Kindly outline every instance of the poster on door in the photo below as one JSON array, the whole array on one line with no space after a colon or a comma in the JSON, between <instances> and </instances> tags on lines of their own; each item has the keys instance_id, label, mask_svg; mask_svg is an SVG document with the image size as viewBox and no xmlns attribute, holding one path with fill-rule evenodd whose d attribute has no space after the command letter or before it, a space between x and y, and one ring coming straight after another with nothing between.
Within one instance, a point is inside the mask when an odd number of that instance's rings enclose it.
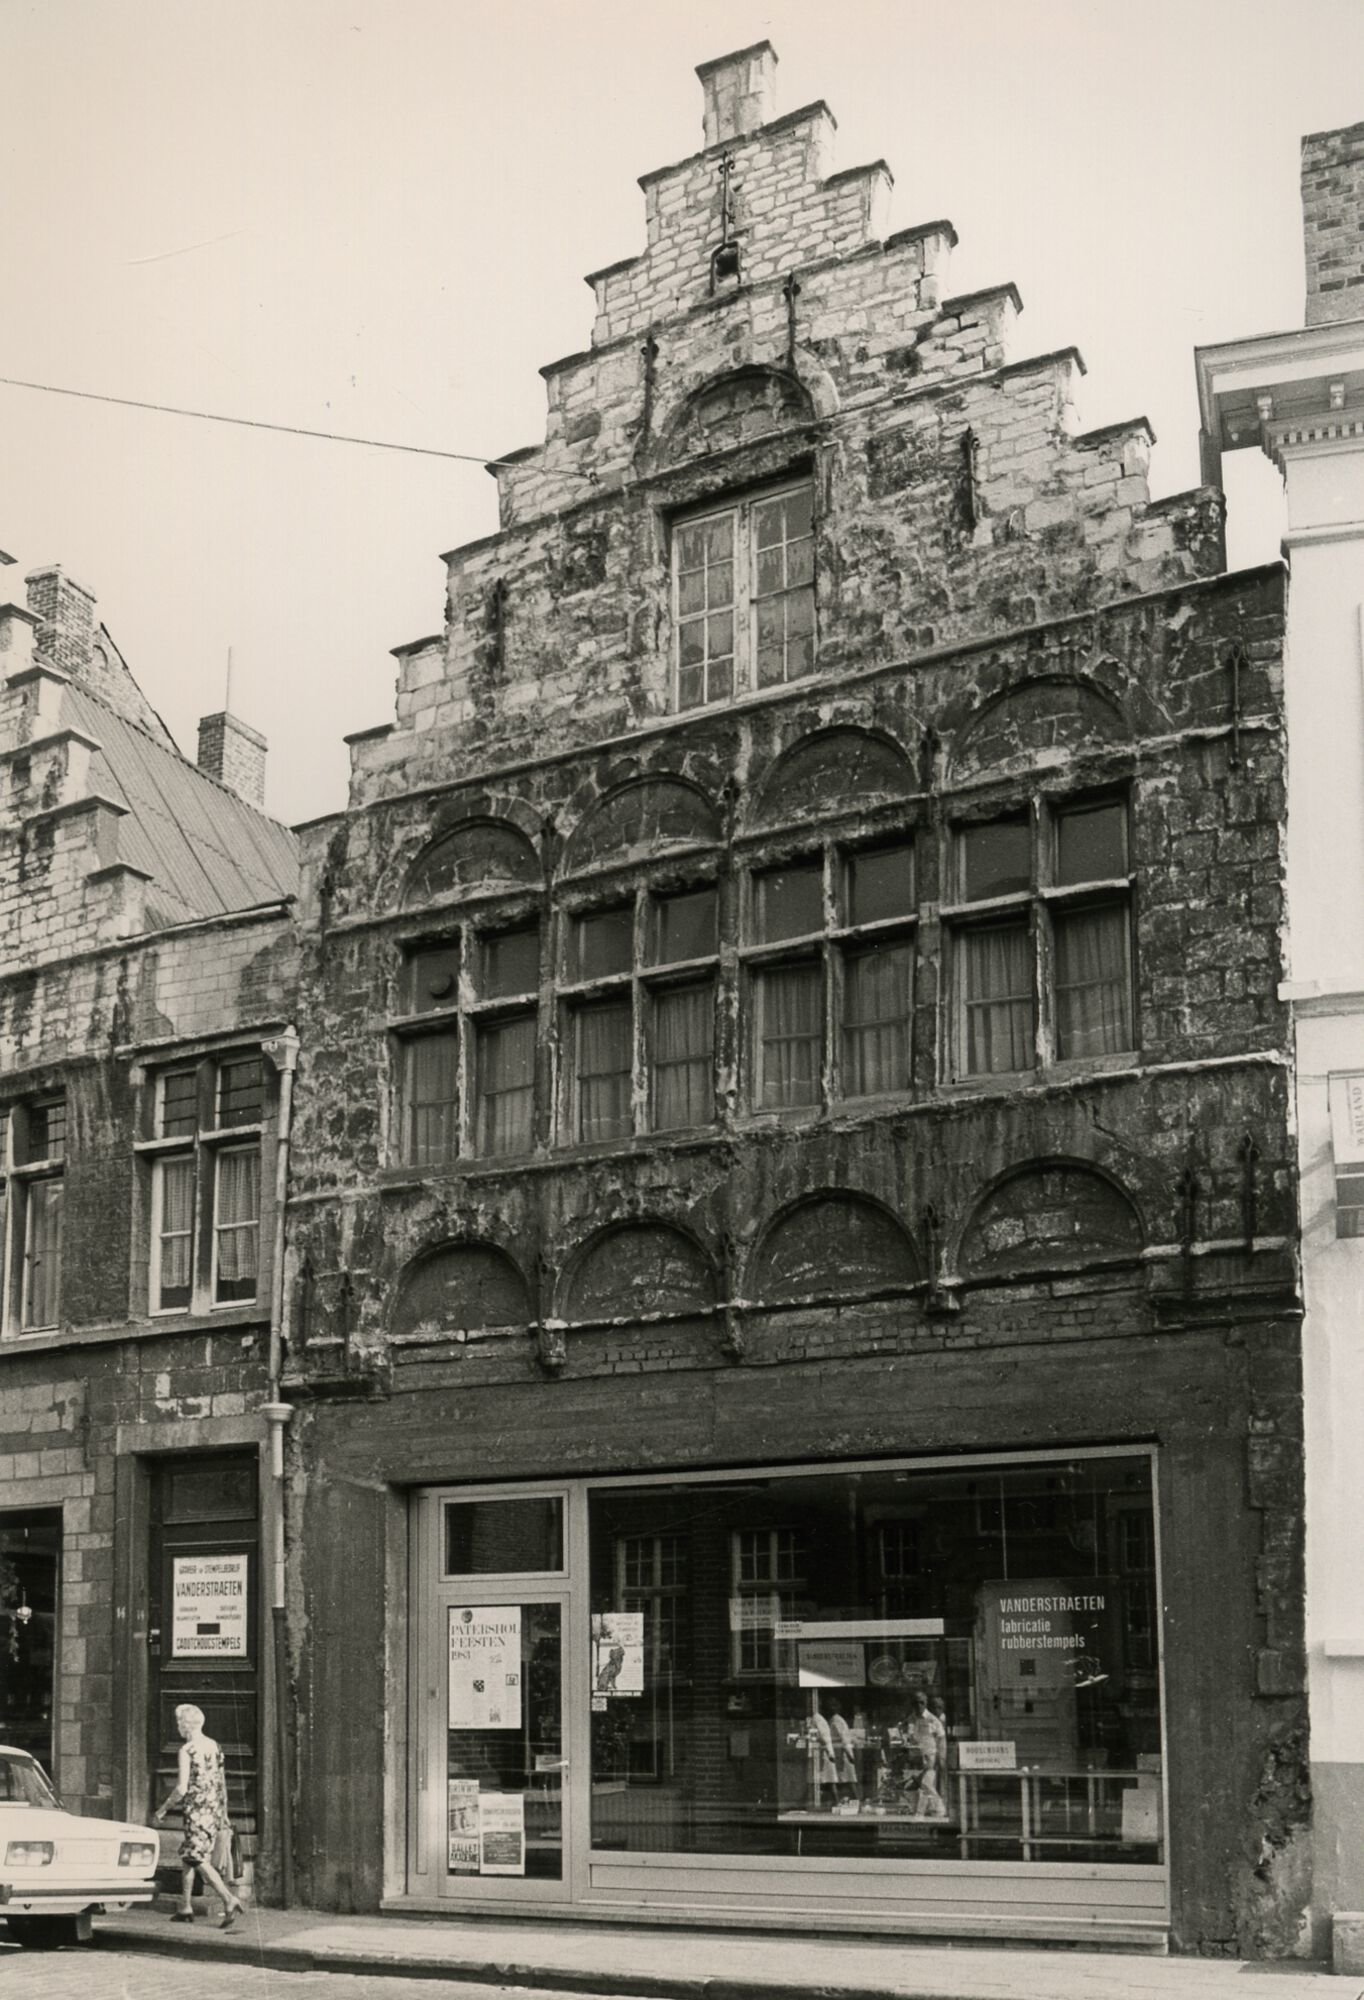
<instances>
[{"instance_id":1,"label":"poster on door","mask_svg":"<svg viewBox=\"0 0 1364 2000\"><path fill-rule=\"evenodd\" d=\"M612 1697L643 1694L644 1685L644 1613L640 1612L592 1613L592 1665L594 1694Z\"/></svg>"},{"instance_id":2,"label":"poster on door","mask_svg":"<svg viewBox=\"0 0 1364 2000\"><path fill-rule=\"evenodd\" d=\"M171 1658L246 1658L247 1652L249 1554L245 1551L226 1554L172 1557Z\"/></svg>"},{"instance_id":3,"label":"poster on door","mask_svg":"<svg viewBox=\"0 0 1364 2000\"><path fill-rule=\"evenodd\" d=\"M477 1780L450 1778L448 1782L448 1844L447 1871L452 1874L478 1874L480 1866L480 1830L479 1785Z\"/></svg>"},{"instance_id":4,"label":"poster on door","mask_svg":"<svg viewBox=\"0 0 1364 2000\"><path fill-rule=\"evenodd\" d=\"M524 1795L520 1793L481 1793L479 1800L480 1873L486 1875L525 1875Z\"/></svg>"},{"instance_id":5,"label":"poster on door","mask_svg":"<svg viewBox=\"0 0 1364 2000\"><path fill-rule=\"evenodd\" d=\"M487 1607L450 1607L448 1615L448 1726L452 1729L520 1729L522 1715L521 1610L518 1604Z\"/></svg>"}]
</instances>

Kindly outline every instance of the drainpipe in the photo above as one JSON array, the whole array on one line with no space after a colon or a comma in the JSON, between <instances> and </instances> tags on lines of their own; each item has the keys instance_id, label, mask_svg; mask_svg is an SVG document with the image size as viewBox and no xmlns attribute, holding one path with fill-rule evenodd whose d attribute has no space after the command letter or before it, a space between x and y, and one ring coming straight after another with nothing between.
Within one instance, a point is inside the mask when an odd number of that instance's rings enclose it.
<instances>
[{"instance_id":1,"label":"drainpipe","mask_svg":"<svg viewBox=\"0 0 1364 2000\"><path fill-rule=\"evenodd\" d=\"M264 1051L279 1075L280 1089L277 1140L267 1400L260 1411L268 1426L270 1472L269 1509L272 1651L274 1691L273 1742L279 1822L281 1898L285 1908L292 1906L294 1885L289 1698L286 1616L284 1435L294 1411L281 1397L281 1380L283 1363L286 1229L285 1220L293 1102L293 1086L299 1049L298 1034L292 1027L263 1044Z\"/></svg>"}]
</instances>

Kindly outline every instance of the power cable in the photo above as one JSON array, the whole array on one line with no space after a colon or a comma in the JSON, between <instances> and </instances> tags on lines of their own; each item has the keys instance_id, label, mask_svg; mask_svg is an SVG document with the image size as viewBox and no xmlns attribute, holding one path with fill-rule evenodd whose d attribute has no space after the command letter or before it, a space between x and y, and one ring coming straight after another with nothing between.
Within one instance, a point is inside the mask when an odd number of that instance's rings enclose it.
<instances>
[{"instance_id":1,"label":"power cable","mask_svg":"<svg viewBox=\"0 0 1364 2000\"><path fill-rule=\"evenodd\" d=\"M272 432L364 447L484 465L499 464L501 460L453 451L331 432L99 393L14 378L0 377L0 385L123 407Z\"/></svg>"}]
</instances>

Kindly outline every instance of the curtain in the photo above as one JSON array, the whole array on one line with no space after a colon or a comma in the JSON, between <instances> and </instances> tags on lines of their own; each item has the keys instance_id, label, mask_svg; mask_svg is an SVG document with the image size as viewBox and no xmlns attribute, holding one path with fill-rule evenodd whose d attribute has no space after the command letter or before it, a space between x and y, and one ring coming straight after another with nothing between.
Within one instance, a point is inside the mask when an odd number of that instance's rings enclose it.
<instances>
[{"instance_id":1,"label":"curtain","mask_svg":"<svg viewBox=\"0 0 1364 2000\"><path fill-rule=\"evenodd\" d=\"M191 1291L195 1162L192 1154L165 1160L160 1163L160 1266L157 1304L161 1307L188 1303Z\"/></svg>"},{"instance_id":2,"label":"curtain","mask_svg":"<svg viewBox=\"0 0 1364 2000\"><path fill-rule=\"evenodd\" d=\"M457 1105L458 1101L458 1038L455 1032L422 1035L406 1045L405 1076L408 1118L408 1158L413 1165L439 1164L455 1157L458 1149Z\"/></svg>"},{"instance_id":3,"label":"curtain","mask_svg":"<svg viewBox=\"0 0 1364 2000\"><path fill-rule=\"evenodd\" d=\"M258 1148L224 1150L217 1157L217 1191L215 1224L217 1244L217 1296L221 1299L254 1297L258 1263L258 1244L260 1165Z\"/></svg>"},{"instance_id":4,"label":"curtain","mask_svg":"<svg viewBox=\"0 0 1364 2000\"><path fill-rule=\"evenodd\" d=\"M1057 1053L1060 1058L1077 1058L1121 1052L1133 1047L1128 912L1125 903L1058 916L1055 922Z\"/></svg>"},{"instance_id":5,"label":"curtain","mask_svg":"<svg viewBox=\"0 0 1364 2000\"><path fill-rule=\"evenodd\" d=\"M628 1136L631 1130L631 1068L632 1010L629 1000L586 1006L577 1011L576 1029L578 1105L578 1138L587 1142Z\"/></svg>"},{"instance_id":6,"label":"curtain","mask_svg":"<svg viewBox=\"0 0 1364 2000\"><path fill-rule=\"evenodd\" d=\"M757 975L759 1033L760 1103L764 1109L818 1104L819 1100L823 1033L823 966L817 963L781 967L763 971Z\"/></svg>"},{"instance_id":7,"label":"curtain","mask_svg":"<svg viewBox=\"0 0 1364 2000\"><path fill-rule=\"evenodd\" d=\"M57 1325L60 1315L62 1248L63 1182L59 1178L32 1181L26 1195L26 1275L27 1309L22 1317L25 1328L41 1328Z\"/></svg>"},{"instance_id":8,"label":"curtain","mask_svg":"<svg viewBox=\"0 0 1364 2000\"><path fill-rule=\"evenodd\" d=\"M483 1028L479 1038L479 1065L481 1149L485 1154L512 1154L530 1150L532 1140L535 1043L535 1016L529 1015Z\"/></svg>"},{"instance_id":9,"label":"curtain","mask_svg":"<svg viewBox=\"0 0 1364 2000\"><path fill-rule=\"evenodd\" d=\"M1032 953L1026 924L993 926L964 932L960 940L965 1037L964 1068L967 1074L996 1074L1027 1069L1035 1064L1035 1011L1032 983Z\"/></svg>"},{"instance_id":10,"label":"curtain","mask_svg":"<svg viewBox=\"0 0 1364 2000\"><path fill-rule=\"evenodd\" d=\"M654 999L652 1026L653 1084L653 1123L655 1130L669 1130L710 1123L714 1116L713 1040L714 988L710 982L657 993Z\"/></svg>"},{"instance_id":11,"label":"curtain","mask_svg":"<svg viewBox=\"0 0 1364 2000\"><path fill-rule=\"evenodd\" d=\"M863 1096L906 1089L909 1079L910 947L898 944L854 955L846 961L844 996L844 1093L849 1096Z\"/></svg>"}]
</instances>

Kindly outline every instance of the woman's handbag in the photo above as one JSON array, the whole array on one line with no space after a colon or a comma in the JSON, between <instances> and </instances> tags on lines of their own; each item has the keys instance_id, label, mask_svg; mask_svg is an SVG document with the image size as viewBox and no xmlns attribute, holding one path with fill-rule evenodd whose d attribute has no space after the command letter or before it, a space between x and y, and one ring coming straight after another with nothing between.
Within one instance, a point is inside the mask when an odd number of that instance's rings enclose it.
<instances>
[{"instance_id":1,"label":"woman's handbag","mask_svg":"<svg viewBox=\"0 0 1364 2000\"><path fill-rule=\"evenodd\" d=\"M234 1883L240 1879L242 1862L240 1839L234 1828L224 1824L215 1838L212 1856L213 1866L226 1881Z\"/></svg>"}]
</instances>

